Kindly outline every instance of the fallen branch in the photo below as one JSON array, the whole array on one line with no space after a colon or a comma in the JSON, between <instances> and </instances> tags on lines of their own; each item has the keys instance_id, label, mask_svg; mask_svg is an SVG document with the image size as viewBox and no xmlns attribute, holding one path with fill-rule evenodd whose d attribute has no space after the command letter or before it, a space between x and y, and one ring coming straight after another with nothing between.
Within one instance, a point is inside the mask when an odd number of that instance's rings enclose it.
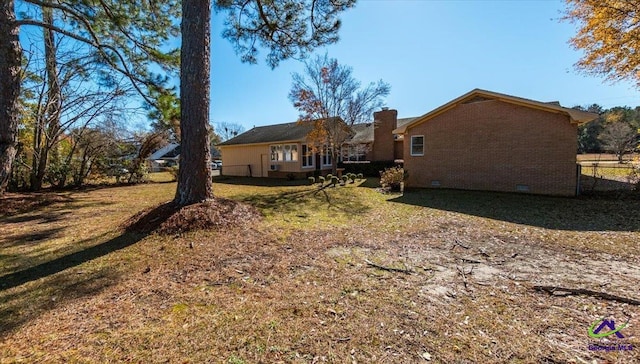
<instances>
[{"instance_id":1,"label":"fallen branch","mask_svg":"<svg viewBox=\"0 0 640 364\"><path fill-rule=\"evenodd\" d=\"M463 280L464 288L467 289L467 282L466 275L463 269L460 269L460 267L456 267L461 276L462 276Z\"/></svg>"},{"instance_id":2,"label":"fallen branch","mask_svg":"<svg viewBox=\"0 0 640 364\"><path fill-rule=\"evenodd\" d=\"M462 262L474 264L481 264L482 262L480 261L467 258L460 258Z\"/></svg>"},{"instance_id":3,"label":"fallen branch","mask_svg":"<svg viewBox=\"0 0 640 364\"><path fill-rule=\"evenodd\" d=\"M407 274L412 274L412 271L407 269L396 268L383 266L372 262L366 259L365 260L365 261L368 265L376 268L379 269L391 272L397 272Z\"/></svg>"},{"instance_id":4,"label":"fallen branch","mask_svg":"<svg viewBox=\"0 0 640 364\"><path fill-rule=\"evenodd\" d=\"M454 238L454 249L456 244L457 245L465 249L470 249L470 246L464 245L460 240L456 238L455 240Z\"/></svg>"},{"instance_id":5,"label":"fallen branch","mask_svg":"<svg viewBox=\"0 0 640 364\"><path fill-rule=\"evenodd\" d=\"M459 266L456 266L456 268L461 275L463 279L463 282L465 289L468 289L467 284L467 274L472 275L474 267L472 266L469 272L467 273L464 270L464 268L460 268Z\"/></svg>"},{"instance_id":6,"label":"fallen branch","mask_svg":"<svg viewBox=\"0 0 640 364\"><path fill-rule=\"evenodd\" d=\"M543 286L537 285L532 288L537 291L546 292L552 295L566 296L571 295L584 295L601 298L607 300L636 305L640 306L640 300L633 299L610 294L603 292L595 291L587 289L578 289L561 287L551 286Z\"/></svg>"}]
</instances>

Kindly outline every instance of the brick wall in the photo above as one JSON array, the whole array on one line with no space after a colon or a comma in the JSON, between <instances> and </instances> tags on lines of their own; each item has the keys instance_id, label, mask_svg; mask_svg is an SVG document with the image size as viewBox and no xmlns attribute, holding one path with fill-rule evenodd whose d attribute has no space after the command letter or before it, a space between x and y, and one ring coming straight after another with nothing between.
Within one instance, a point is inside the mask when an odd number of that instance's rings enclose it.
<instances>
[{"instance_id":1,"label":"brick wall","mask_svg":"<svg viewBox=\"0 0 640 364\"><path fill-rule=\"evenodd\" d=\"M519 191L537 194L562 195L574 195L576 187L576 149L577 129L575 125L571 125L567 116L499 101L489 100L460 105L408 130L404 137L404 155L405 167L409 174L406 185L412 187L432 187L515 192ZM411 136L424 135L424 156L410 156Z\"/></svg>"},{"instance_id":2,"label":"brick wall","mask_svg":"<svg viewBox=\"0 0 640 364\"><path fill-rule=\"evenodd\" d=\"M371 152L371 160L378 161L385 161L394 160L394 139L392 131L397 127L397 110L381 110L383 111L374 112L374 121L375 125L374 130L374 140Z\"/></svg>"}]
</instances>

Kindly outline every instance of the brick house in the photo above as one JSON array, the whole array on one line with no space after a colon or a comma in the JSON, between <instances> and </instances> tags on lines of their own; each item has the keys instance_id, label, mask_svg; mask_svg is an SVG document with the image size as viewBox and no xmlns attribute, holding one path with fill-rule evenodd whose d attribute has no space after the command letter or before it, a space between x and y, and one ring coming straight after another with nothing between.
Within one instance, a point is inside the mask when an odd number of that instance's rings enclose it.
<instances>
[{"instance_id":1,"label":"brick house","mask_svg":"<svg viewBox=\"0 0 640 364\"><path fill-rule=\"evenodd\" d=\"M326 174L332 169L332 162L330 154L320 148L316 153L306 139L312 128L311 123L292 122L267 126L255 127L229 140L217 145L221 152L223 165L222 174L229 176L242 176L284 178L290 176L301 178L318 173ZM350 136L341 147L339 161L345 162L390 161L402 158L402 144L395 141L393 130L413 120L413 118L397 119L397 111L385 109L374 114L374 121L367 123L352 125Z\"/></svg>"},{"instance_id":2,"label":"brick house","mask_svg":"<svg viewBox=\"0 0 640 364\"><path fill-rule=\"evenodd\" d=\"M403 154L404 166L409 176L404 185L411 187L419 187L520 192L538 194L572 196L577 193L578 180L576 156L577 152L577 125L596 119L598 115L560 106L558 102L546 103L483 90L475 89L392 131L403 141Z\"/></svg>"}]
</instances>

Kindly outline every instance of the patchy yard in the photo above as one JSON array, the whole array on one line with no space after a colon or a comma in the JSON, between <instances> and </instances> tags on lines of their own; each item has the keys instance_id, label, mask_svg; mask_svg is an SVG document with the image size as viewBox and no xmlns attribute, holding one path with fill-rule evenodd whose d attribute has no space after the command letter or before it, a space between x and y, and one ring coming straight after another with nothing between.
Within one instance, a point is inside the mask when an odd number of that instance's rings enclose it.
<instances>
[{"instance_id":1,"label":"patchy yard","mask_svg":"<svg viewBox=\"0 0 640 364\"><path fill-rule=\"evenodd\" d=\"M640 200L591 197L572 199L457 191L411 191L403 195L383 195L370 188L352 186L316 192L311 186L276 186L262 180L232 179L213 184L217 195L255 205L264 218L236 227L166 236L123 233L122 224L137 212L172 198L176 184L166 183L39 195L10 195L1 201L0 217L0 363L25 362L219 362L223 363L324 362L452 363L491 362L640 362ZM604 317L614 319L624 337L589 338L588 327ZM616 344L616 351L588 350L595 345ZM535 289L535 285L581 291L556 290L553 294Z\"/></svg>"}]
</instances>

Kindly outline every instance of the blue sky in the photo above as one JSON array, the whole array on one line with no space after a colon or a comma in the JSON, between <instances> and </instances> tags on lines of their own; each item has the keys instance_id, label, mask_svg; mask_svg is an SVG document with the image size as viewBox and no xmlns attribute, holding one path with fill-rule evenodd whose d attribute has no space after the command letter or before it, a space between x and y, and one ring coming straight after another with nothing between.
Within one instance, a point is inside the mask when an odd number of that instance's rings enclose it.
<instances>
[{"instance_id":1,"label":"blue sky","mask_svg":"<svg viewBox=\"0 0 640 364\"><path fill-rule=\"evenodd\" d=\"M360 0L355 8L343 14L339 42L318 50L353 68L354 77L365 83L381 79L391 85L391 92L387 99L387 106L398 110L399 118L421 115L475 88L480 88L541 101L560 101L563 106L585 105L597 103L605 107L640 105L640 92L630 83L611 84L599 77L584 75L575 70L573 65L581 56L566 43L576 32L575 25L559 21L564 7L564 1L431 1L409 0ZM212 27L212 81L211 122L236 122L247 129L256 126L295 121L298 115L287 96L291 86L291 73L302 71L302 62L293 60L285 61L273 71L264 61L264 50L259 65L242 64L235 54L231 44L220 37L223 27L223 16L214 15Z\"/></svg>"}]
</instances>

